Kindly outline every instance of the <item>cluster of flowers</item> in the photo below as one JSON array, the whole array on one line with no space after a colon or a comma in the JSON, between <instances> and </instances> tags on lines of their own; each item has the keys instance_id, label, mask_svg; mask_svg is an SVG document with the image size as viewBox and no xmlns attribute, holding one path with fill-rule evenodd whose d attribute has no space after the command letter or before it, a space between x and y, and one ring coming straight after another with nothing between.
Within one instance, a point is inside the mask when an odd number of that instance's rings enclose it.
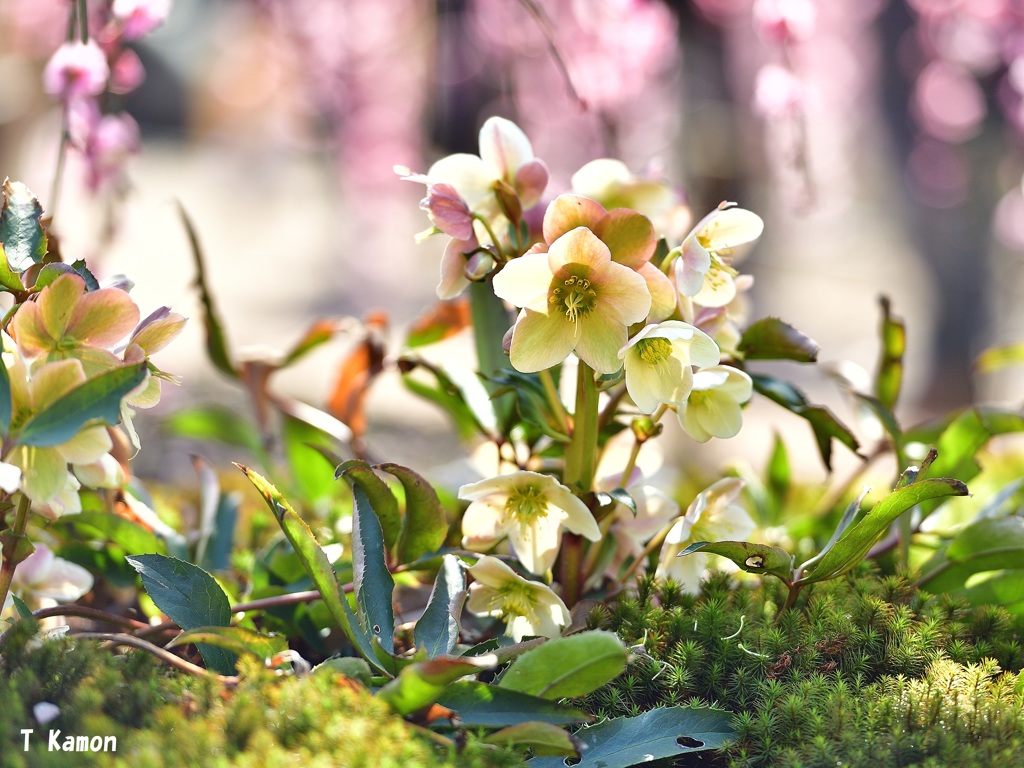
<instances>
[{"instance_id":1,"label":"cluster of flowers","mask_svg":"<svg viewBox=\"0 0 1024 768\"><path fill-rule=\"evenodd\" d=\"M149 357L170 343L181 331L187 319L163 306L141 321L139 309L123 285L87 290L86 280L75 271L64 272L40 290L34 300L24 302L16 310L8 326L10 333L3 331L3 361L10 387L11 407L10 435L16 435L27 422L88 381L121 367L146 364L146 379L123 399L119 410L128 441L138 448L138 439L132 424L133 408L151 408L160 401L162 380L177 382L177 378L158 369ZM33 512L50 521L81 511L81 488L120 488L126 481L126 471L117 457L118 435L101 422L87 421L74 435L54 446L4 444L0 472L0 483L6 499L27 498ZM31 555L39 568L18 568L19 584L32 592L33 574L56 572L64 584L66 572L71 572L80 587L85 577L61 560L54 565L52 553L41 554ZM87 584L72 599L89 589Z\"/></svg>"},{"instance_id":2,"label":"cluster of flowers","mask_svg":"<svg viewBox=\"0 0 1024 768\"><path fill-rule=\"evenodd\" d=\"M88 188L93 191L117 177L125 159L138 148L138 126L126 112L104 112L100 107L117 103L115 98L134 91L144 80L145 72L137 54L128 44L144 37L161 25L170 11L171 0L113 0L87 20L78 19L80 27L87 31L79 38L72 27L67 41L50 57L43 74L44 87L47 93L60 101L65 112L67 131L71 146L80 152L86 163Z\"/></svg>"},{"instance_id":3,"label":"cluster of flowers","mask_svg":"<svg viewBox=\"0 0 1024 768\"><path fill-rule=\"evenodd\" d=\"M590 371L607 378L623 373L626 392L638 411L656 420L673 408L683 429L698 442L734 436L741 429L741 407L753 394L748 374L720 360L736 355L744 292L752 282L732 266L738 248L756 240L764 227L759 216L726 203L703 218L657 264L653 262L660 238L674 239L686 212L670 188L658 182L635 177L622 162L603 158L587 164L572 177L572 191L540 206L549 176L524 133L507 119L489 118L480 132L480 155L458 154L441 159L424 175L397 169L405 178L428 185L422 205L434 225L424 236L442 232L452 238L442 258L439 297L454 298L472 281L490 281L497 296L520 310L504 341L513 369L526 373L547 371L574 356ZM472 502L463 519L464 546L484 551L506 538L526 572L547 577L559 552L562 528L596 542L609 533L621 543L610 567L617 569L627 557L639 557L644 544L667 524L673 526L665 538L660 570L696 591L704 565L700 557L676 562L674 555L699 532L705 539L744 538L754 527L747 513L733 503L740 490L740 481L726 480L711 487L681 516L677 504L652 487L636 484L629 488L637 504L637 515L623 505L603 531L586 504L553 477L524 469L461 487L459 496ZM539 635L568 623L564 605L545 584L525 580L487 556L469 570L475 579L469 610L507 618L509 633L521 638L526 626Z\"/></svg>"}]
</instances>

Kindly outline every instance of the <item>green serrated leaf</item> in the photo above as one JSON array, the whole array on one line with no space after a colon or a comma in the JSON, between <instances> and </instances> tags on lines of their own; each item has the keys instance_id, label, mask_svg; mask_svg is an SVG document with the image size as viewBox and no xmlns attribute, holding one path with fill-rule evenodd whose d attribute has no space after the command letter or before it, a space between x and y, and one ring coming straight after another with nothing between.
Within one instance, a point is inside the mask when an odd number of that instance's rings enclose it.
<instances>
[{"instance_id":1,"label":"green serrated leaf","mask_svg":"<svg viewBox=\"0 0 1024 768\"><path fill-rule=\"evenodd\" d=\"M196 270L195 286L199 293L200 302L203 310L203 318L207 355L217 370L231 378L237 379L239 374L232 360L221 321L214 304L214 300L206 279L205 260L196 231L183 205L179 202L177 206L190 243Z\"/></svg>"},{"instance_id":2,"label":"green serrated leaf","mask_svg":"<svg viewBox=\"0 0 1024 768\"><path fill-rule=\"evenodd\" d=\"M47 252L46 234L41 224L43 210L38 200L28 187L20 182L11 182L8 178L3 185L3 208L0 214L0 241L3 245L7 260L12 270L20 274L43 259Z\"/></svg>"},{"instance_id":3,"label":"green serrated leaf","mask_svg":"<svg viewBox=\"0 0 1024 768\"><path fill-rule=\"evenodd\" d=\"M215 626L211 627L200 627L184 632L169 643L167 648L191 643L215 646L238 656L250 655L264 661L287 649L288 645L285 637L265 635L250 629L234 626Z\"/></svg>"},{"instance_id":4,"label":"green serrated leaf","mask_svg":"<svg viewBox=\"0 0 1024 768\"><path fill-rule=\"evenodd\" d=\"M354 647L358 649L369 662L382 671L388 671L376 658L369 638L360 625L341 590L341 586L328 559L307 525L298 515L275 487L259 474L244 466L235 464L242 470L264 498L315 587L320 594L331 616L342 629Z\"/></svg>"},{"instance_id":5,"label":"green serrated leaf","mask_svg":"<svg viewBox=\"0 0 1024 768\"><path fill-rule=\"evenodd\" d=\"M76 270L70 265L58 262L45 264L39 271L33 285L34 289L39 290L53 283L59 277L64 274L70 273L77 274Z\"/></svg>"},{"instance_id":6,"label":"green serrated leaf","mask_svg":"<svg viewBox=\"0 0 1024 768\"><path fill-rule=\"evenodd\" d=\"M201 627L229 627L231 613L228 598L212 576L196 566L178 559L156 554L127 556L127 561L140 575L147 593L159 609L183 629L189 630ZM235 655L221 648L201 642L198 647L209 667L220 674L227 675L234 674Z\"/></svg>"},{"instance_id":7,"label":"green serrated leaf","mask_svg":"<svg viewBox=\"0 0 1024 768\"><path fill-rule=\"evenodd\" d=\"M809 422L813 430L820 454L825 467L831 471L831 462L832 440L838 440L856 454L859 448L859 444L852 432L836 418L828 408L810 404L801 392L788 383L770 376L751 374L753 385L759 393Z\"/></svg>"},{"instance_id":8,"label":"green serrated leaf","mask_svg":"<svg viewBox=\"0 0 1024 768\"><path fill-rule=\"evenodd\" d=\"M703 708L672 707L653 709L638 716L611 719L576 732L576 738L586 746L581 752L582 759L574 765L584 768L622 768L683 755L687 753L720 748L736 735L730 724L732 713ZM565 768L563 758L535 758L527 762L528 768Z\"/></svg>"},{"instance_id":9,"label":"green serrated leaf","mask_svg":"<svg viewBox=\"0 0 1024 768\"><path fill-rule=\"evenodd\" d=\"M409 468L392 463L378 464L377 468L398 478L405 491L405 508L400 535L397 547L397 558L399 563L412 562L423 556L435 553L443 544L448 531L448 524L446 512L435 490L424 478Z\"/></svg>"},{"instance_id":10,"label":"green serrated leaf","mask_svg":"<svg viewBox=\"0 0 1024 768\"><path fill-rule=\"evenodd\" d=\"M93 274L88 268L85 261L82 258L73 262L71 266L85 281L87 291L92 291L99 290L100 286L99 282Z\"/></svg>"},{"instance_id":11,"label":"green serrated leaf","mask_svg":"<svg viewBox=\"0 0 1024 768\"><path fill-rule=\"evenodd\" d=\"M744 571L759 574L769 573L787 581L791 580L793 573L793 556L782 548L773 546L740 541L720 541L716 542L694 542L680 552L678 556L685 556L697 552L704 552L718 555L728 558Z\"/></svg>"},{"instance_id":12,"label":"green serrated leaf","mask_svg":"<svg viewBox=\"0 0 1024 768\"><path fill-rule=\"evenodd\" d=\"M69 441L88 422L98 419L112 426L119 422L122 399L146 379L146 363L136 365L120 367L97 376L76 387L29 420L14 437L14 444L38 447L51 447Z\"/></svg>"},{"instance_id":13,"label":"green serrated leaf","mask_svg":"<svg viewBox=\"0 0 1024 768\"><path fill-rule=\"evenodd\" d=\"M394 581L385 561L385 547L380 524L372 506L361 485L357 484L353 487L353 510L352 553L353 585L365 629L389 655L394 653L394 616L392 598L394 587Z\"/></svg>"},{"instance_id":14,"label":"green serrated leaf","mask_svg":"<svg viewBox=\"0 0 1024 768\"><path fill-rule=\"evenodd\" d=\"M458 558L450 553L442 557L442 565L438 572L425 609L414 629L414 639L416 648L425 651L428 659L451 653L457 643L460 630L460 616L466 597L465 575Z\"/></svg>"},{"instance_id":15,"label":"green serrated leaf","mask_svg":"<svg viewBox=\"0 0 1024 768\"><path fill-rule=\"evenodd\" d=\"M385 685L376 695L384 701L397 713L406 716L434 703L442 696L448 686L461 678L493 667L497 661L492 655L481 657L441 657L409 665L402 669L396 678Z\"/></svg>"},{"instance_id":16,"label":"green serrated leaf","mask_svg":"<svg viewBox=\"0 0 1024 768\"><path fill-rule=\"evenodd\" d=\"M359 458L340 463L335 470L335 479L343 477L353 489L360 487L367 497L380 525L385 547L388 552L394 552L402 529L402 518L397 500L387 484L376 473L369 463Z\"/></svg>"},{"instance_id":17,"label":"green serrated leaf","mask_svg":"<svg viewBox=\"0 0 1024 768\"><path fill-rule=\"evenodd\" d=\"M500 728L527 722L543 722L560 725L592 721L593 717L578 709L546 699L520 692L472 681L462 681L450 684L438 699L440 705L457 712L464 726L473 727Z\"/></svg>"},{"instance_id":18,"label":"green serrated leaf","mask_svg":"<svg viewBox=\"0 0 1024 768\"><path fill-rule=\"evenodd\" d=\"M778 318L768 317L752 323L744 332L738 345L738 350L746 360L790 360L800 362L816 362L819 346L808 337Z\"/></svg>"},{"instance_id":19,"label":"green serrated leaf","mask_svg":"<svg viewBox=\"0 0 1024 768\"><path fill-rule=\"evenodd\" d=\"M504 673L499 684L503 688L551 699L568 698L584 696L618 676L626 667L628 652L618 637L610 632L595 630L551 640L519 656Z\"/></svg>"},{"instance_id":20,"label":"green serrated leaf","mask_svg":"<svg viewBox=\"0 0 1024 768\"><path fill-rule=\"evenodd\" d=\"M800 581L806 584L836 577L848 571L862 559L898 517L923 501L950 496L962 496L968 494L967 486L959 480L941 478L918 481L894 491L880 501L857 523L835 545Z\"/></svg>"}]
</instances>

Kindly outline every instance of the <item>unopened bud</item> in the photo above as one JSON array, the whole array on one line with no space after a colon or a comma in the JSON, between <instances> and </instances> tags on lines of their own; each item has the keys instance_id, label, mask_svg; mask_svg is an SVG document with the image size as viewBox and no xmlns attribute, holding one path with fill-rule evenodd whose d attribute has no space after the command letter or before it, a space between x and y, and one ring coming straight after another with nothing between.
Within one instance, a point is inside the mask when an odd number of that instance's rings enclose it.
<instances>
[{"instance_id":1,"label":"unopened bud","mask_svg":"<svg viewBox=\"0 0 1024 768\"><path fill-rule=\"evenodd\" d=\"M631 425L631 429L637 442L641 444L661 433L663 426L647 416L640 416L632 420Z\"/></svg>"},{"instance_id":2,"label":"unopened bud","mask_svg":"<svg viewBox=\"0 0 1024 768\"><path fill-rule=\"evenodd\" d=\"M473 236L473 222L472 215L466 203L456 189L452 185L441 183L435 183L428 186L427 195L420 203L420 208L426 211L430 219L437 228L446 234L458 240L470 240Z\"/></svg>"},{"instance_id":3,"label":"unopened bud","mask_svg":"<svg viewBox=\"0 0 1024 768\"><path fill-rule=\"evenodd\" d=\"M482 281L492 272L496 262L490 253L481 250L474 253L469 257L465 265L464 270L465 277L471 281L478 282Z\"/></svg>"},{"instance_id":4,"label":"unopened bud","mask_svg":"<svg viewBox=\"0 0 1024 768\"><path fill-rule=\"evenodd\" d=\"M505 216L512 222L516 224L521 220L522 214L522 205L514 189L502 180L496 180L493 185L493 189L500 209Z\"/></svg>"},{"instance_id":5,"label":"unopened bud","mask_svg":"<svg viewBox=\"0 0 1024 768\"><path fill-rule=\"evenodd\" d=\"M513 324L505 333L502 340L502 349L505 355L510 355L513 332L515 327Z\"/></svg>"}]
</instances>

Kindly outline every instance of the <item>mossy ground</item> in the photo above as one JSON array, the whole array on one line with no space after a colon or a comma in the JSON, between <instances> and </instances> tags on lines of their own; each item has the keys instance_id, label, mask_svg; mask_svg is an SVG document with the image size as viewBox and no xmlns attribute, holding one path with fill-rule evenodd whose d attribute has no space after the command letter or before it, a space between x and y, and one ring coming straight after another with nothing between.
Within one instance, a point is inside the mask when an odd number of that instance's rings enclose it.
<instances>
[{"instance_id":1,"label":"mossy ground","mask_svg":"<svg viewBox=\"0 0 1024 768\"><path fill-rule=\"evenodd\" d=\"M627 673L582 701L582 707L602 717L636 714L660 705L710 704L733 712L737 739L724 750L681 757L677 765L742 766L842 766L846 767L1015 765L1024 751L1024 696L1016 674L1024 664L1021 635L1003 609L992 607L972 609L953 597L921 594L900 577L880 576L864 565L847 578L810 588L794 609L777 618L785 593L777 584L737 588L724 578L713 579L700 597L685 595L671 584L642 583L638 591L592 613L592 624L618 632L625 642L638 646ZM155 766L497 766L522 764L515 753L490 749L471 739L462 753L440 748L419 729L396 717L358 685L334 673L319 673L300 678L275 678L253 666L242 684L229 691L214 683L172 673L144 653L116 655L90 644L59 641L40 644L11 643L0 666L0 766ZM23 753L20 729L35 727L38 735L53 727L68 733L117 735L116 755L49 753L41 736ZM61 706L60 719L42 728L32 720L32 706L42 700Z\"/></svg>"},{"instance_id":2,"label":"mossy ground","mask_svg":"<svg viewBox=\"0 0 1024 768\"><path fill-rule=\"evenodd\" d=\"M1024 750L1024 702L1016 674L1024 664L1021 636L1005 611L997 607L970 608L956 598L919 592L900 576L878 576L865 565L846 578L811 588L794 609L777 616L786 592L774 579L755 589L733 589L725 578L713 579L699 598L683 594L671 584L642 583L637 592L592 615L593 624L618 632L627 643L643 644L650 658L640 655L625 675L587 698L583 708L604 716L632 714L657 706L700 702L733 711L737 740L715 755L701 754L679 761L680 765L812 767L816 766L983 766L1016 764Z\"/></svg>"}]
</instances>

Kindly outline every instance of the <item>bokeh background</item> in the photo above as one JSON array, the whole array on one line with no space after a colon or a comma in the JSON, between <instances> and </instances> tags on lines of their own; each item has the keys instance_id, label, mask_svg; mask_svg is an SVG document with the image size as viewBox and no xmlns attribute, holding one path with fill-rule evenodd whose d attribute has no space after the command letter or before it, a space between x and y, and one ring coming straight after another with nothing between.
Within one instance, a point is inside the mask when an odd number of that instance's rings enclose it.
<instances>
[{"instance_id":1,"label":"bokeh background","mask_svg":"<svg viewBox=\"0 0 1024 768\"><path fill-rule=\"evenodd\" d=\"M394 164L423 170L444 153L476 150L477 129L488 115L500 114L519 122L552 172L551 193L564 190L577 167L598 156L621 157L633 170L662 176L684 192L696 220L723 200L733 200L766 219L765 235L741 266L754 275L753 316L778 315L819 342L823 366L774 368L847 418L851 417L826 369L848 360L872 372L878 353L879 296L886 294L909 328L908 376L901 411L908 422L976 401L1020 402L1024 386L1019 369L979 377L973 369L976 355L991 344L1024 340L1024 199L1021 189L1024 120L1024 5L1018 0L237 0L177 0L161 29L132 45L146 78L118 101L140 126L141 143L126 163L95 189L72 152L59 200L50 199L61 127L59 106L42 90L42 68L66 35L69 0L0 0L0 173L27 183L52 212L66 259L86 258L101 277L125 272L137 283L133 293L144 312L166 303L194 318L183 336L159 356L162 368L185 376L181 389L168 388L159 412L145 419L154 434L139 457L143 469L165 476L188 469L187 450L154 430L160 415L191 402L223 402L245 413L244 399L205 359L190 249L175 204L188 209L207 253L209 277L233 347L255 357L286 349L315 318L385 312L393 339L433 301L441 243L412 241L427 222L417 206L423 188L396 178ZM460 451L443 416L405 393L397 377L384 376L371 390L369 442L378 456L416 466L445 463ZM806 424L770 405L753 404L742 437L709 448L709 460L764 456L776 431L805 448L807 473L822 476ZM275 381L274 387L322 405L353 338L342 337Z\"/></svg>"}]
</instances>

